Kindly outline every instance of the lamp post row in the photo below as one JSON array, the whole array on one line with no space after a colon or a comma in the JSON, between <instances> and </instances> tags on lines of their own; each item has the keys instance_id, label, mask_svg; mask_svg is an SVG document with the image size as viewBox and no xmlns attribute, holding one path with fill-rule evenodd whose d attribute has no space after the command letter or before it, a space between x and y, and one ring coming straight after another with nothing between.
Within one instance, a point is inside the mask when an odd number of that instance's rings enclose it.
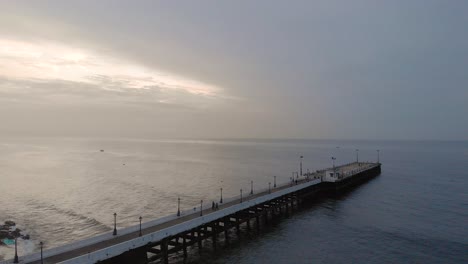
<instances>
[{"instance_id":1,"label":"lamp post row","mask_svg":"<svg viewBox=\"0 0 468 264\"><path fill-rule=\"evenodd\" d=\"M359 149L355 149L356 155L356 164L357 162L359 166ZM380 150L378 149L376 150L377 154L377 163L380 163ZM333 161L333 168L334 166L334 160L336 160L336 157L331 157L331 158ZM301 164L301 169L302 167L302 162ZM302 156L301 157L302 159Z\"/></svg>"},{"instance_id":2,"label":"lamp post row","mask_svg":"<svg viewBox=\"0 0 468 264\"><path fill-rule=\"evenodd\" d=\"M297 178L303 175L302 170L302 162L303 156L300 156L300 172L292 172L293 177L292 175L291 179L293 183L295 173ZM114 213L114 226L113 235L116 236L117 234L116 221L117 213ZM15 256L14 263L18 263L17 248L17 242L15 238ZM181 215L180 210L180 202L182 198L178 197L178 205L177 214L178 218ZM140 215L139 220L140 220L139 227L139 236L142 236L142 232L141 227L142 218ZM200 202L200 216L203 216L203 199ZM223 189L221 186L220 191L220 203L223 203ZM359 163L359 149L356 149L356 162ZM240 202L243 203L243 191L244 190L240 189ZM379 155L381 150L377 150L377 163L380 163L380 159ZM331 157L333 164L333 169L335 169L335 163L336 157ZM253 179L251 182L251 187L250 194L253 195ZM269 182L268 193L271 194L271 182ZM276 181L276 176L274 176L274 188L278 187L277 186ZM42 243L41 241L41 252L42 250Z\"/></svg>"},{"instance_id":3,"label":"lamp post row","mask_svg":"<svg viewBox=\"0 0 468 264\"><path fill-rule=\"evenodd\" d=\"M15 238L15 255L13 263L19 263L19 260L17 252L17 238ZM117 234L116 222L117 218L117 213L114 213L114 226L113 235L116 236ZM142 236L142 215L139 218L139 236ZM42 240L40 243L41 257L41 264L43 263L43 244ZM180 217L180 203L181 199L178 196L178 203L177 216ZM203 199L200 202L200 216L203 216ZM223 188L220 188L220 203L223 203ZM300 175L303 175L302 170L302 162L303 156L300 156ZM359 163L359 149L356 149L356 162ZM380 163L380 150L376 150L377 152L377 163ZM244 190L240 189L240 202L243 203L243 191ZM336 157L331 157L333 164L333 170L335 167L335 163ZM251 189L250 194L253 195L253 179L251 182ZM267 184L269 185L268 192L270 195L271 191L271 181ZM276 181L276 176L274 176L274 188L277 188ZM294 180L294 171L291 179ZM297 177L299 176L299 172L296 172Z\"/></svg>"},{"instance_id":4,"label":"lamp post row","mask_svg":"<svg viewBox=\"0 0 468 264\"><path fill-rule=\"evenodd\" d=\"M17 252L17 238L15 238L15 255L13 263L19 263L19 260ZM117 218L117 213L114 213L114 226L113 235L116 236L117 234L116 222ZM142 215L139 218L139 236L142 237ZM41 240L40 244L40 248L41 264L43 263L43 243ZM200 216L203 216L203 199L200 202ZM180 197L178 197L178 203L177 216L180 217ZM302 177L302 162L303 156L300 156L300 174ZM359 163L359 149L356 149L356 162ZM380 150L376 150L377 152L377 163L380 163ZM223 198L222 194L223 188L220 188L220 203L223 203ZM243 191L244 190L240 189L240 202L243 203ZM335 163L336 157L331 157L333 164L333 170L335 167ZM250 194L253 195L253 179L251 182L251 189ZM268 192L270 195L271 191L271 181L267 184L269 185ZM277 188L276 181L276 176L274 176L274 188ZM294 171L291 179L294 180ZM296 172L297 177L300 175Z\"/></svg>"},{"instance_id":5,"label":"lamp post row","mask_svg":"<svg viewBox=\"0 0 468 264\"><path fill-rule=\"evenodd\" d=\"M113 215L114 217L114 225L113 236L117 236L117 214L115 211ZM17 252L17 238L15 238L15 255L13 263L19 263L19 260ZM143 236L142 235L142 216L140 216L139 219L139 237ZM43 244L42 240L39 244L40 244L40 248L41 264L43 264ZM180 214L180 203L181 199L182 198L178 197L178 204L177 215L179 218ZM203 200L200 200L200 216L203 216ZM244 190L240 189L240 203L244 202L243 201L243 191ZM223 201L222 192L223 188L220 188L220 203L224 202ZM250 194L253 194L253 181L251 181L251 190ZM274 186L276 189L276 176L274 176ZM271 193L271 182L269 182L269 193Z\"/></svg>"},{"instance_id":6,"label":"lamp post row","mask_svg":"<svg viewBox=\"0 0 468 264\"><path fill-rule=\"evenodd\" d=\"M13 263L19 263L19 259L17 251L17 238L15 238L15 254L14 258ZM39 244L40 246L40 263L43 264L43 246L44 244L41 240Z\"/></svg>"}]
</instances>

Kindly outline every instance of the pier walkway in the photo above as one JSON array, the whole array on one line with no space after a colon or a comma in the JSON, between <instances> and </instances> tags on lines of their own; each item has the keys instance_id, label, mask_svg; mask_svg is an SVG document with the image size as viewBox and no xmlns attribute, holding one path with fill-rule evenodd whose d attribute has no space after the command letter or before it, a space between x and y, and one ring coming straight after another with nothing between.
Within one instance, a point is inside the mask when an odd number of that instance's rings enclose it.
<instances>
[{"instance_id":1,"label":"pier walkway","mask_svg":"<svg viewBox=\"0 0 468 264\"><path fill-rule=\"evenodd\" d=\"M230 217L237 216L240 212L256 214L257 222L261 210L260 206L270 207L266 203L271 202L276 203L280 198L286 208L294 205L290 195L322 183L322 179L326 171L333 170L330 168L301 176L286 184L262 190L250 195L250 190L244 193L243 197L234 197L230 199L225 199L224 203L220 204L218 210L213 210L210 204L206 204L207 209L200 210L199 206L194 210L182 211L179 217L175 214L141 224L141 237L139 225L118 230L117 235L108 233L55 248L48 249L43 252L43 263L67 263L71 264L84 263L94 263L117 257L125 252L136 251L141 248L145 249L144 254L148 251L156 254L165 253L167 262L167 254L168 248L167 239L179 235L183 240L183 248L186 255L186 246L197 243L208 234L217 236L216 228L224 226L223 232L232 222L239 228L240 217L232 221ZM352 176L379 167L380 173L380 163L352 163L335 167L334 171L339 171L344 175ZM19 256L19 263L28 263L41 264L40 252L24 256ZM0 261L0 264L12 264L13 260ZM199 226L208 226L202 230ZM155 249L156 244L160 249ZM220 222L222 218L226 222ZM148 250L148 245L152 246Z\"/></svg>"}]
</instances>

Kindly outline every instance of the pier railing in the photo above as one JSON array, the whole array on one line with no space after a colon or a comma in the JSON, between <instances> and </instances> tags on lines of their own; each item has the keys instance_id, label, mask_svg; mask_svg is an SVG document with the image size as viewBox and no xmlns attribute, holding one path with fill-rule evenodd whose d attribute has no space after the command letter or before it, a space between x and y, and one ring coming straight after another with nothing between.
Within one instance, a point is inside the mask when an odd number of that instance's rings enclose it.
<instances>
[{"instance_id":1,"label":"pier railing","mask_svg":"<svg viewBox=\"0 0 468 264\"><path fill-rule=\"evenodd\" d=\"M318 178L317 180L307 182L264 195L218 210L206 215L195 218L189 221L178 224L131 240L83 255L66 261L66 263L73 264L91 263L117 256L126 251L144 246L150 242L156 242L168 237L173 236L177 234L197 227L204 224L226 216L231 215L237 212L268 201L282 196L317 184L321 182Z\"/></svg>"},{"instance_id":2,"label":"pier railing","mask_svg":"<svg viewBox=\"0 0 468 264\"><path fill-rule=\"evenodd\" d=\"M277 187L263 188L256 189L254 195L264 194L253 199L247 189L243 196L244 200L243 203L233 204L228 207L217 210L203 216L197 217L176 225L139 237L127 241L101 250L94 251L66 262L67 263L88 263L109 258L120 254L125 251L143 246L149 242L153 242L158 241L164 238L190 229L204 223L209 222L255 205L316 184L321 183L321 178L311 180L310 176L320 174L331 168L308 174L309 179L302 178L297 184L293 182L278 183ZM122 236L137 232L140 230L139 224L132 226L118 229L118 234L114 236L111 232L106 233L43 251L43 259L68 252ZM142 230L156 226L182 217L200 213L200 208L198 203L195 207L181 211L178 217L176 212L167 216L140 224ZM38 261L41 257L40 252L36 252L25 256L20 256L20 263ZM344 174L345 178L378 165L366 162L361 162L366 165L359 169L350 171ZM240 199L240 195L224 198L223 205ZM354 162L334 167L337 169L345 167L354 163ZM0 264L11 264L13 260L3 260ZM206 209L211 205L208 203Z\"/></svg>"},{"instance_id":3,"label":"pier railing","mask_svg":"<svg viewBox=\"0 0 468 264\"><path fill-rule=\"evenodd\" d=\"M112 231L78 241L72 242L68 244L44 250L43 253L43 259L64 253L109 240L125 235L139 231L139 224L136 225L119 229L117 235L113 236ZM189 209L181 210L179 217L176 212L172 214L150 221L142 223L141 228L142 230L156 226L163 223L167 222L186 216L196 214L200 214L200 208L198 203ZM254 194L264 193L267 194L271 189L271 193L277 193L275 189L287 187L291 187L293 185L289 182L277 184L277 187L265 188L257 188ZM41 257L40 252L29 254L24 256L20 256L20 263L38 261ZM229 203L233 201L240 200L240 193L239 195L223 198L223 204ZM248 202L251 197L250 193L246 192L242 197L246 200L242 203ZM0 261L0 264L10 264L14 262L11 260L6 260ZM211 207L208 203L206 208ZM86 264L90 262L82 262ZM284 190L290 190L288 188ZM196 207L196 210L192 209Z\"/></svg>"}]
</instances>

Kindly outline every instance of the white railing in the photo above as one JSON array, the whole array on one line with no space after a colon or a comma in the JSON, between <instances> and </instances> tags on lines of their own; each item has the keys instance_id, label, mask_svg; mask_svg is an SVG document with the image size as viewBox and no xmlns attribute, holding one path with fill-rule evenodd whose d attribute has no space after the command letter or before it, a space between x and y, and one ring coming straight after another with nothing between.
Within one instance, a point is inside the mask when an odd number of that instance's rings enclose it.
<instances>
[{"instance_id":1,"label":"white railing","mask_svg":"<svg viewBox=\"0 0 468 264\"><path fill-rule=\"evenodd\" d=\"M368 170L378 166L378 164L372 163L363 163L362 162L363 166L359 167L356 169L339 174L342 175L340 179L340 180L345 179L352 176Z\"/></svg>"},{"instance_id":2,"label":"white railing","mask_svg":"<svg viewBox=\"0 0 468 264\"><path fill-rule=\"evenodd\" d=\"M116 237L110 232L106 233L82 240L74 242L61 246L49 249L43 251L43 258L46 258L81 248L108 240L131 233L139 231L139 224L134 226L118 229L118 233ZM178 217L176 213L144 223L143 222L141 228L144 229L149 228L181 217L200 213L200 208L197 204L196 210L190 209L183 210ZM36 252L25 256L20 256L20 263L26 263L40 260L40 252ZM223 198L223 204L240 199L240 195L236 195L238 196ZM8 260L0 261L0 264L9 264L14 263L12 259ZM268 192L268 188L256 189L256 193ZM290 186L290 183L287 183L280 185L276 188ZM250 195L249 192L243 196L244 199L248 199ZM206 208L212 205L208 203ZM275 187L270 189L274 191Z\"/></svg>"},{"instance_id":3,"label":"white railing","mask_svg":"<svg viewBox=\"0 0 468 264\"><path fill-rule=\"evenodd\" d=\"M129 250L141 247L151 242L156 242L168 237L173 236L180 233L197 227L204 224L226 216L231 215L238 211L246 209L255 205L263 203L272 199L280 197L289 193L297 191L317 184L321 182L318 178L317 180L311 181L298 185L268 194L249 200L231 206L194 219L189 220L183 223L172 226L131 240L83 255L60 263L67 264L76 264L93 263L117 256Z\"/></svg>"},{"instance_id":4,"label":"white railing","mask_svg":"<svg viewBox=\"0 0 468 264\"><path fill-rule=\"evenodd\" d=\"M120 254L131 249L137 248L150 242L158 241L165 237L179 233L200 225L199 221L210 219L208 222L231 214L235 212L286 194L292 192L320 183L322 179L312 179L297 185L293 185L289 182L278 186L277 188L291 186L279 191L275 191L275 188L271 188L272 193L239 203L204 216L193 219L166 229L162 230L104 249L92 252L84 256L63 262L64 263L88 263L106 259ZM100 235L43 251L43 258L46 258L88 246L134 232L139 231L139 225L123 228L118 230L118 235L114 236L111 232ZM181 217L200 213L198 205L195 211L192 209L183 210L178 217L176 213L157 219L148 222L142 223L141 228L146 229ZM20 263L26 263L40 260L40 252L35 253L20 257ZM223 199L223 204L240 199L240 195ZM367 163L368 166L358 170L360 172L374 167L378 164ZM192 222L197 223L192 227L182 230L176 229L183 225L192 226ZM256 189L256 193L268 192L269 188ZM0 264L11 264L14 260L8 260L0 261ZM337 166L335 169L352 164L353 163ZM242 197L248 199L250 195L248 193ZM77 259L78 262L68 262ZM129 247L130 243L133 247ZM209 208L209 203L206 208ZM355 170L353 174L357 173ZM117 254L114 252L121 252ZM166 234L165 236L160 234Z\"/></svg>"},{"instance_id":5,"label":"white railing","mask_svg":"<svg viewBox=\"0 0 468 264\"><path fill-rule=\"evenodd\" d=\"M106 233L82 240L74 242L61 246L49 249L43 251L43 258L45 258L53 256L84 247L108 240L140 230L139 229L139 224L134 226L118 229L118 235L114 236L112 232ZM142 229L144 229L158 225L179 218L175 213L174 215L170 215L157 219L148 222L142 223ZM35 253L20 257L20 263L24 263L36 261L40 260L40 252ZM199 212L197 207L197 211L193 211L193 209L189 209L182 211L180 217L196 213L200 213ZM0 264L8 264L13 263L13 260L7 260L3 261L0 261Z\"/></svg>"}]
</instances>

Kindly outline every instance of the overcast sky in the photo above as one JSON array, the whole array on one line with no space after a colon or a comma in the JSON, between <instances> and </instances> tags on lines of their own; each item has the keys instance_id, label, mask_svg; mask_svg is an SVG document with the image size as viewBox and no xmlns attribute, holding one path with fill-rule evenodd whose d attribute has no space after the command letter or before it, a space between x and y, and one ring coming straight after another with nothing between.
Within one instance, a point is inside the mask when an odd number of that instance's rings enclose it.
<instances>
[{"instance_id":1,"label":"overcast sky","mask_svg":"<svg viewBox=\"0 0 468 264\"><path fill-rule=\"evenodd\" d=\"M6 1L0 1L0 135L96 137L177 138L297 138L358 139L417 139L468 140L468 1L406 1L330 1L85 1Z\"/></svg>"}]
</instances>

